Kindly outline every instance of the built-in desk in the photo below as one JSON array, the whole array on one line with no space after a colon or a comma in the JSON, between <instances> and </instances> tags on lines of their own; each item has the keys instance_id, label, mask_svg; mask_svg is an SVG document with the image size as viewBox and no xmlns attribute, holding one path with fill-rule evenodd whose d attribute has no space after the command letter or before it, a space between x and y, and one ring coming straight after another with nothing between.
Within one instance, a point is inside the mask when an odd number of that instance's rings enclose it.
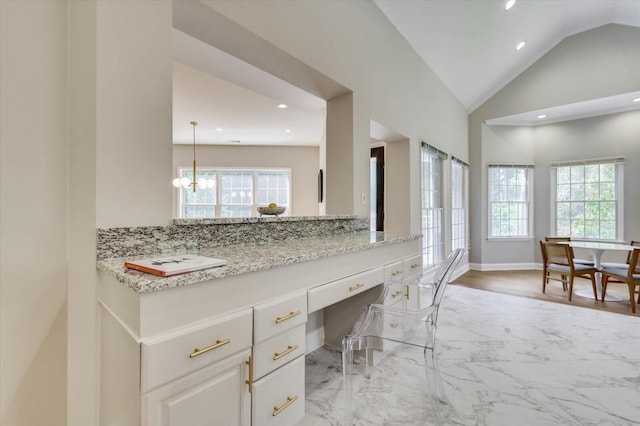
<instances>
[{"instance_id":1,"label":"built-in desk","mask_svg":"<svg viewBox=\"0 0 640 426\"><path fill-rule=\"evenodd\" d=\"M315 347L308 347L309 335L313 336L311 345L317 345L324 334L321 326L305 327L310 311L317 311L344 299L359 295L383 282L386 265L406 264L421 269L421 241L419 236L396 236L366 232L347 232L309 238L291 239L272 244L239 244L200 249L197 253L228 260L227 266L166 278L162 278L123 268L123 258L107 258L99 260L99 301L101 308L101 425L165 425L209 424L201 420L216 418L215 424L244 425L294 424L304 413L304 354Z\"/></svg>"}]
</instances>

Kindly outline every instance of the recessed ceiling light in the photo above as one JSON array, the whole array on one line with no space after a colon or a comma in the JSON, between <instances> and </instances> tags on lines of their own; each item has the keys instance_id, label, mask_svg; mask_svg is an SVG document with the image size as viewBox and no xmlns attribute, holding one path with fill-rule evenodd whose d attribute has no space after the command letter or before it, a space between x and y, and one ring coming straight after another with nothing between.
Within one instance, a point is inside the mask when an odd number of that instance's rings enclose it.
<instances>
[{"instance_id":1,"label":"recessed ceiling light","mask_svg":"<svg viewBox=\"0 0 640 426\"><path fill-rule=\"evenodd\" d=\"M636 98L635 100L634 98L632 102L640 102L640 98Z\"/></svg>"},{"instance_id":2,"label":"recessed ceiling light","mask_svg":"<svg viewBox=\"0 0 640 426\"><path fill-rule=\"evenodd\" d=\"M285 104L278 104L277 107L281 109L283 109L287 108L287 105Z\"/></svg>"},{"instance_id":3,"label":"recessed ceiling light","mask_svg":"<svg viewBox=\"0 0 640 426\"><path fill-rule=\"evenodd\" d=\"M516 0L508 0L505 4L505 10L509 10L513 7L516 2Z\"/></svg>"},{"instance_id":4,"label":"recessed ceiling light","mask_svg":"<svg viewBox=\"0 0 640 426\"><path fill-rule=\"evenodd\" d=\"M521 41L516 47L516 51L519 51L520 50L525 46L526 42L527 41Z\"/></svg>"},{"instance_id":5,"label":"recessed ceiling light","mask_svg":"<svg viewBox=\"0 0 640 426\"><path fill-rule=\"evenodd\" d=\"M291 129L285 129L284 131L288 133L292 132L291 131Z\"/></svg>"},{"instance_id":6,"label":"recessed ceiling light","mask_svg":"<svg viewBox=\"0 0 640 426\"><path fill-rule=\"evenodd\" d=\"M215 130L219 132L222 132L224 130L221 128L216 128Z\"/></svg>"},{"instance_id":7,"label":"recessed ceiling light","mask_svg":"<svg viewBox=\"0 0 640 426\"><path fill-rule=\"evenodd\" d=\"M547 115L546 114L542 114L537 116L538 119L542 119L547 118Z\"/></svg>"}]
</instances>

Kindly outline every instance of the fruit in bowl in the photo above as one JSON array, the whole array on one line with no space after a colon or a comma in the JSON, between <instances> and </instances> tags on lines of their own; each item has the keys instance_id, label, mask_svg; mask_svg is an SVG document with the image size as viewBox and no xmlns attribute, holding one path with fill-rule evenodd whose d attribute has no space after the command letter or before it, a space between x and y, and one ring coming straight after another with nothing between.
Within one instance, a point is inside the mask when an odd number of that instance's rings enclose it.
<instances>
[{"instance_id":1,"label":"fruit in bowl","mask_svg":"<svg viewBox=\"0 0 640 426\"><path fill-rule=\"evenodd\" d=\"M260 216L265 215L273 215L277 216L283 213L284 213L285 209L287 209L283 206L279 206L278 207L276 203L270 203L268 206L264 207L258 207L257 210L260 215Z\"/></svg>"}]
</instances>

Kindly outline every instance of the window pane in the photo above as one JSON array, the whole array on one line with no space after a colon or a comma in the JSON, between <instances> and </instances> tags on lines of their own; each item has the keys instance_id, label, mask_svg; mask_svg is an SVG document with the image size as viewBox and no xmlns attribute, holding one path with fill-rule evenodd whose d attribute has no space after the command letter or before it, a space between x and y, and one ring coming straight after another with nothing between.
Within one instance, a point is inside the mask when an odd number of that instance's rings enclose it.
<instances>
[{"instance_id":1,"label":"window pane","mask_svg":"<svg viewBox=\"0 0 640 426\"><path fill-rule=\"evenodd\" d=\"M421 152L422 174L421 178L422 188L422 222L423 244L423 266L428 267L437 265L442 260L444 249L443 231L442 227L441 190L441 166L442 160L436 155L423 148Z\"/></svg>"},{"instance_id":2,"label":"window pane","mask_svg":"<svg viewBox=\"0 0 640 426\"><path fill-rule=\"evenodd\" d=\"M617 204L616 197L616 165L610 163L582 166L560 167L556 169L557 184L556 191L556 234L565 236L580 237L596 239L616 239ZM567 187L571 188L567 195Z\"/></svg>"},{"instance_id":3,"label":"window pane","mask_svg":"<svg viewBox=\"0 0 640 426\"><path fill-rule=\"evenodd\" d=\"M216 216L216 205L221 204L220 213L222 217L250 217L257 214L256 205L267 205L271 202L276 202L279 206L289 207L290 201L289 171L275 170L264 173L247 170L225 170L199 169L197 173L198 181L204 182L205 188L198 187L194 193L192 187L179 189L180 207L178 214L181 218L211 218ZM264 187L269 188L269 182L274 182L276 186L271 192L261 192L255 193L254 176ZM192 169L179 169L179 177L188 177L191 181ZM289 214L291 209L287 208L284 214ZM273 201L269 202L270 194ZM260 200L255 200L256 196Z\"/></svg>"},{"instance_id":4,"label":"window pane","mask_svg":"<svg viewBox=\"0 0 640 426\"><path fill-rule=\"evenodd\" d=\"M529 226L528 219L530 193L528 183L529 169L521 167L492 167L489 172L490 180L490 186L489 191L494 202L491 208L490 223L490 236L499 237L525 237L529 235Z\"/></svg>"}]
</instances>

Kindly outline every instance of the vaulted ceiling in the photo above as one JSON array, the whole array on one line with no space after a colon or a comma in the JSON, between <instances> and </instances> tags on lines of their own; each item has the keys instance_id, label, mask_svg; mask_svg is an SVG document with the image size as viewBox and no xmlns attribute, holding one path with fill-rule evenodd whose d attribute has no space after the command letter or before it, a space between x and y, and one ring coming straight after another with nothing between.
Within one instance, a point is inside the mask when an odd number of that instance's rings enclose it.
<instances>
[{"instance_id":1,"label":"vaulted ceiling","mask_svg":"<svg viewBox=\"0 0 640 426\"><path fill-rule=\"evenodd\" d=\"M640 26L640 0L518 0L509 10L505 10L506 0L374 0L390 21L470 113L566 37L597 27L611 23ZM527 42L522 49L516 51L516 46L523 41Z\"/></svg>"},{"instance_id":2,"label":"vaulted ceiling","mask_svg":"<svg viewBox=\"0 0 640 426\"><path fill-rule=\"evenodd\" d=\"M506 0L372 0L470 113L566 37L609 23L640 26L640 0L517 0L511 9L505 10ZM198 143L213 144L229 144L234 143L276 145L317 145L323 136L325 109L324 101L178 31L174 31L174 59L177 63L174 72L174 143L192 143L191 121L198 121ZM559 106L555 116L567 119L597 115L616 111L615 102L625 101L616 96L579 105ZM495 124L530 125L527 115L500 118ZM286 103L290 107L283 110L275 108L278 103ZM526 40L525 46L516 52L516 44ZM197 81L201 88L193 87Z\"/></svg>"}]
</instances>

